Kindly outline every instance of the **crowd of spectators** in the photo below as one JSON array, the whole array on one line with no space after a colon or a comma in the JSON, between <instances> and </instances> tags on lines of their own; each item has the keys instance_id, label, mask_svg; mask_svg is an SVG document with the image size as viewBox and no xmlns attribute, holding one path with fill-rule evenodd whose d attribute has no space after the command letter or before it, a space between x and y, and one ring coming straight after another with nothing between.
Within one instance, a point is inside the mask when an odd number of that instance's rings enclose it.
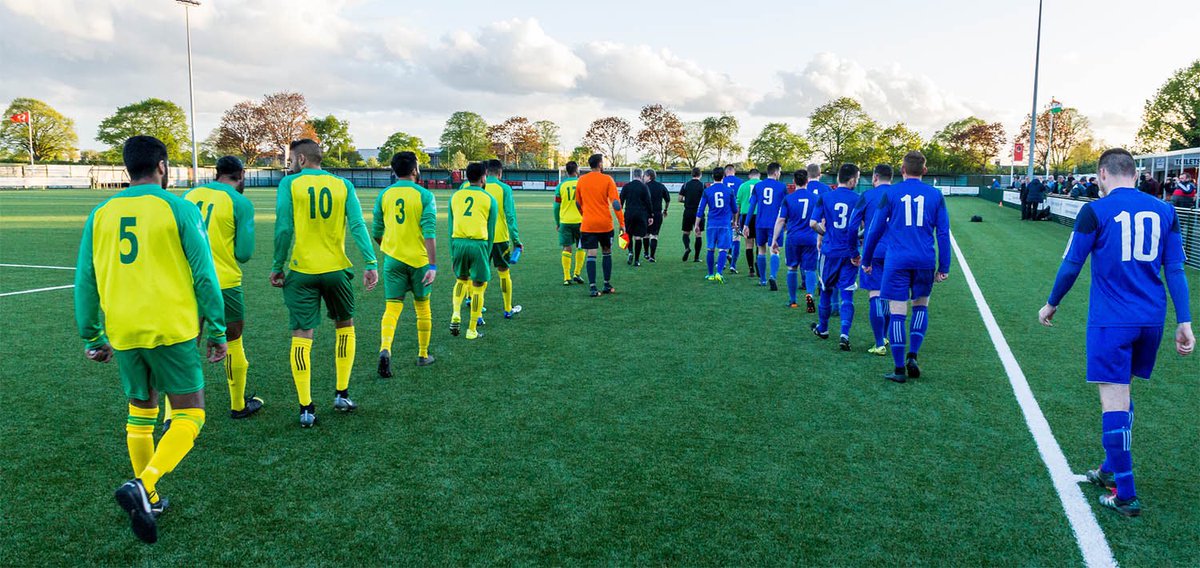
<instances>
[{"instance_id":1,"label":"crowd of spectators","mask_svg":"<svg viewBox=\"0 0 1200 568\"><path fill-rule=\"evenodd\" d=\"M1022 213L1021 220L1037 220L1049 218L1049 210L1041 208L1048 195L1057 195L1079 199L1095 199L1100 197L1099 187L1095 176L1059 176L1021 176L1013 178L1009 188L1019 190ZM1161 183L1148 172L1143 172L1137 189L1155 197L1171 203L1178 208L1197 208L1197 182L1186 172L1176 176L1171 176ZM992 188L1000 188L999 180L993 180Z\"/></svg>"}]
</instances>

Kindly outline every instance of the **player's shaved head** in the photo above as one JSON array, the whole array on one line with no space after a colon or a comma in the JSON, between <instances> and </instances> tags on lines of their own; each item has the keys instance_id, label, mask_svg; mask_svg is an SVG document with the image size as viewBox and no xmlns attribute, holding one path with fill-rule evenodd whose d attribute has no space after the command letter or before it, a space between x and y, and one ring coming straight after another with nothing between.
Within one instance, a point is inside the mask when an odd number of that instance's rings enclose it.
<instances>
[{"instance_id":1,"label":"player's shaved head","mask_svg":"<svg viewBox=\"0 0 1200 568\"><path fill-rule=\"evenodd\" d=\"M724 179L725 175L725 168L717 167L713 169L713 181L720 181Z\"/></svg>"},{"instance_id":2,"label":"player's shaved head","mask_svg":"<svg viewBox=\"0 0 1200 568\"><path fill-rule=\"evenodd\" d=\"M736 173L736 169L735 165L731 164L727 164L724 169L726 175L733 175Z\"/></svg>"},{"instance_id":3,"label":"player's shaved head","mask_svg":"<svg viewBox=\"0 0 1200 568\"><path fill-rule=\"evenodd\" d=\"M926 171L926 158L921 152L913 150L909 152L904 156L902 166L902 173L906 176L919 178L925 175Z\"/></svg>"},{"instance_id":4,"label":"player's shaved head","mask_svg":"<svg viewBox=\"0 0 1200 568\"><path fill-rule=\"evenodd\" d=\"M1122 148L1112 148L1102 153L1098 163L1098 169L1106 171L1111 176L1116 176L1122 178L1132 178L1136 176L1136 165L1133 156L1126 150Z\"/></svg>"},{"instance_id":5,"label":"player's shaved head","mask_svg":"<svg viewBox=\"0 0 1200 568\"><path fill-rule=\"evenodd\" d=\"M391 160L391 167L396 176L400 178L410 178L416 173L418 166L418 161L414 152L408 151L403 151L395 154Z\"/></svg>"},{"instance_id":6,"label":"player's shaved head","mask_svg":"<svg viewBox=\"0 0 1200 568\"><path fill-rule=\"evenodd\" d=\"M497 159L487 160L486 166L486 170L489 175L494 175L499 176L503 171L503 163Z\"/></svg>"},{"instance_id":7,"label":"player's shaved head","mask_svg":"<svg viewBox=\"0 0 1200 568\"><path fill-rule=\"evenodd\" d=\"M859 177L861 171L857 165L850 163L845 163L839 168L838 179L839 184L847 184L858 177Z\"/></svg>"},{"instance_id":8,"label":"player's shaved head","mask_svg":"<svg viewBox=\"0 0 1200 568\"><path fill-rule=\"evenodd\" d=\"M590 156L588 162L590 169L597 170L602 168L604 158L602 154L597 153Z\"/></svg>"},{"instance_id":9,"label":"player's shaved head","mask_svg":"<svg viewBox=\"0 0 1200 568\"><path fill-rule=\"evenodd\" d=\"M323 161L323 152L319 144L315 141L311 139L306 138L294 141L290 144L289 149L292 154L303 156L309 164L318 165Z\"/></svg>"},{"instance_id":10,"label":"player's shaved head","mask_svg":"<svg viewBox=\"0 0 1200 568\"><path fill-rule=\"evenodd\" d=\"M889 181L894 177L893 168L887 164L877 164L873 171L874 176L883 181Z\"/></svg>"},{"instance_id":11,"label":"player's shaved head","mask_svg":"<svg viewBox=\"0 0 1200 568\"><path fill-rule=\"evenodd\" d=\"M777 176L781 173L782 167L778 162L771 162L767 167L767 172L768 176Z\"/></svg>"},{"instance_id":12,"label":"player's shaved head","mask_svg":"<svg viewBox=\"0 0 1200 568\"><path fill-rule=\"evenodd\" d=\"M570 161L565 164L566 173L571 176L574 176L578 174L579 167L576 161Z\"/></svg>"},{"instance_id":13,"label":"player's shaved head","mask_svg":"<svg viewBox=\"0 0 1200 568\"><path fill-rule=\"evenodd\" d=\"M811 163L807 165L806 170L809 179L819 179L821 174L821 169L819 164Z\"/></svg>"},{"instance_id":14,"label":"player's shaved head","mask_svg":"<svg viewBox=\"0 0 1200 568\"><path fill-rule=\"evenodd\" d=\"M794 184L799 187L807 184L809 179L807 170L802 169L794 172L793 177Z\"/></svg>"},{"instance_id":15,"label":"player's shaved head","mask_svg":"<svg viewBox=\"0 0 1200 568\"><path fill-rule=\"evenodd\" d=\"M235 156L223 156L216 161L216 174L218 178L225 177L233 179L241 179L244 174L244 166L241 160Z\"/></svg>"},{"instance_id":16,"label":"player's shaved head","mask_svg":"<svg viewBox=\"0 0 1200 568\"><path fill-rule=\"evenodd\" d=\"M140 135L129 138L124 144L122 153L124 164L132 181L146 180L159 174L160 163L166 171L168 156L165 144L156 137ZM164 170L161 185L166 188L166 176Z\"/></svg>"},{"instance_id":17,"label":"player's shaved head","mask_svg":"<svg viewBox=\"0 0 1200 568\"><path fill-rule=\"evenodd\" d=\"M756 168L752 168L748 173L748 177L755 178L760 177L760 171Z\"/></svg>"},{"instance_id":18,"label":"player's shaved head","mask_svg":"<svg viewBox=\"0 0 1200 568\"><path fill-rule=\"evenodd\" d=\"M485 174L485 166L481 163L476 162L468 165L466 169L467 180L472 184L481 183Z\"/></svg>"}]
</instances>

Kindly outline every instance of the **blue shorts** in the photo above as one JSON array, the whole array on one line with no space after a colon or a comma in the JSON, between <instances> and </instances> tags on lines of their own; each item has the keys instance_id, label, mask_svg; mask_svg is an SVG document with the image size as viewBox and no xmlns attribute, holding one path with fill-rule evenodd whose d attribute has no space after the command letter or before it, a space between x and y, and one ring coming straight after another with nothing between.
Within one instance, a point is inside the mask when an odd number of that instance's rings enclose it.
<instances>
[{"instance_id":1,"label":"blue shorts","mask_svg":"<svg viewBox=\"0 0 1200 568\"><path fill-rule=\"evenodd\" d=\"M858 270L851 262L851 258L842 256L822 256L818 277L823 289L853 291L857 289L856 279L857 281Z\"/></svg>"},{"instance_id":2,"label":"blue shorts","mask_svg":"<svg viewBox=\"0 0 1200 568\"><path fill-rule=\"evenodd\" d=\"M817 270L818 253L816 245L812 244L794 243L790 240L786 244L785 248L786 254L786 264L788 268L793 268L798 267L802 270L807 271L813 271Z\"/></svg>"},{"instance_id":3,"label":"blue shorts","mask_svg":"<svg viewBox=\"0 0 1200 568\"><path fill-rule=\"evenodd\" d=\"M885 266L882 276L880 294L884 299L894 301L903 301L930 296L934 280L935 269L921 269L893 268Z\"/></svg>"},{"instance_id":4,"label":"blue shorts","mask_svg":"<svg viewBox=\"0 0 1200 568\"><path fill-rule=\"evenodd\" d=\"M1129 384L1134 376L1145 379L1150 379L1164 331L1160 325L1149 327L1088 327L1086 337L1087 365L1087 382L1098 383Z\"/></svg>"},{"instance_id":5,"label":"blue shorts","mask_svg":"<svg viewBox=\"0 0 1200 568\"><path fill-rule=\"evenodd\" d=\"M711 250L723 249L728 250L732 248L732 230L729 226L715 227L710 226L706 230L706 235L708 243L707 248Z\"/></svg>"},{"instance_id":6,"label":"blue shorts","mask_svg":"<svg viewBox=\"0 0 1200 568\"><path fill-rule=\"evenodd\" d=\"M770 245L773 237L774 229L773 225L769 228L764 228L760 227L756 228L754 235L756 240L756 243L762 245Z\"/></svg>"},{"instance_id":7,"label":"blue shorts","mask_svg":"<svg viewBox=\"0 0 1200 568\"><path fill-rule=\"evenodd\" d=\"M874 258L871 263L872 273L860 272L860 287L866 290L880 290L880 286L882 281L884 269L884 259L880 258Z\"/></svg>"}]
</instances>

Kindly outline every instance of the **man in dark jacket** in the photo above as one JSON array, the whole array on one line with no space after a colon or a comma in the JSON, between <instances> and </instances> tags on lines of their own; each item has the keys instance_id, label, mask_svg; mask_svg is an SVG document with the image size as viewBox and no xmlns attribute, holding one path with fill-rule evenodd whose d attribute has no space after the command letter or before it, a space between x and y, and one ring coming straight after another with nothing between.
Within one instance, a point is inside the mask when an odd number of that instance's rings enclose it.
<instances>
[{"instance_id":1,"label":"man in dark jacket","mask_svg":"<svg viewBox=\"0 0 1200 568\"><path fill-rule=\"evenodd\" d=\"M1089 177L1086 193L1086 197L1093 199L1098 199L1100 196L1099 187L1096 181L1096 177Z\"/></svg>"},{"instance_id":2,"label":"man in dark jacket","mask_svg":"<svg viewBox=\"0 0 1200 568\"><path fill-rule=\"evenodd\" d=\"M1029 212L1029 202L1028 200L1030 181L1023 179L1019 189L1019 195L1021 206L1021 220L1028 220L1032 218Z\"/></svg>"},{"instance_id":3,"label":"man in dark jacket","mask_svg":"<svg viewBox=\"0 0 1200 568\"><path fill-rule=\"evenodd\" d=\"M683 204L682 225L682 237L685 250L682 260L686 262L693 249L691 245L694 226L698 221L703 226L703 219L697 221L696 214L706 186L701 180L701 170L697 167L692 167L692 179L685 183L679 193L678 201ZM702 238L697 234L694 239L694 262L698 263L701 250ZM700 226L702 232L704 227Z\"/></svg>"},{"instance_id":4,"label":"man in dark jacket","mask_svg":"<svg viewBox=\"0 0 1200 568\"><path fill-rule=\"evenodd\" d=\"M625 213L626 232L632 240L627 264L634 266L640 266L641 254L648 231L649 224L653 222L651 215L652 210L649 190L643 180L643 171L639 168L633 168L632 173L632 179L621 188L620 199L622 209Z\"/></svg>"},{"instance_id":5,"label":"man in dark jacket","mask_svg":"<svg viewBox=\"0 0 1200 568\"><path fill-rule=\"evenodd\" d=\"M1151 176L1148 172L1143 172L1141 178L1138 188L1141 191L1158 199L1163 199L1161 187L1155 178Z\"/></svg>"},{"instance_id":6,"label":"man in dark jacket","mask_svg":"<svg viewBox=\"0 0 1200 568\"><path fill-rule=\"evenodd\" d=\"M1034 177L1027 185L1026 197L1024 203L1022 219L1036 220L1037 212L1041 204L1045 199L1046 188L1040 178Z\"/></svg>"},{"instance_id":7,"label":"man in dark jacket","mask_svg":"<svg viewBox=\"0 0 1200 568\"><path fill-rule=\"evenodd\" d=\"M665 217L669 208L670 197L668 188L657 180L656 171L647 168L645 175L650 196L651 212L651 220L648 229L648 236L644 251L645 257L649 262L656 262L656 254L658 243L658 236Z\"/></svg>"}]
</instances>

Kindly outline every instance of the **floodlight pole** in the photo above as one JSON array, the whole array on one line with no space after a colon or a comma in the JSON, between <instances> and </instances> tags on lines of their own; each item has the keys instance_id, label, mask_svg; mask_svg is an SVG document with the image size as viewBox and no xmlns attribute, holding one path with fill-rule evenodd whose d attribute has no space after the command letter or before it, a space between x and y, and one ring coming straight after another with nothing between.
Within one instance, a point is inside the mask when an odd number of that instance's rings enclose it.
<instances>
[{"instance_id":1,"label":"floodlight pole","mask_svg":"<svg viewBox=\"0 0 1200 568\"><path fill-rule=\"evenodd\" d=\"M192 156L192 170L191 181L194 186L198 180L198 151L196 138L195 115L194 88L191 44L190 37L190 7L198 7L200 4L198 0L175 0L184 6L185 12L185 22L187 49L189 96L189 109L191 128Z\"/></svg>"},{"instance_id":2,"label":"floodlight pole","mask_svg":"<svg viewBox=\"0 0 1200 568\"><path fill-rule=\"evenodd\" d=\"M26 110L27 115L26 117L28 136L30 165L34 166L34 148L32 131L33 123L33 115L32 110Z\"/></svg>"},{"instance_id":3,"label":"floodlight pole","mask_svg":"<svg viewBox=\"0 0 1200 568\"><path fill-rule=\"evenodd\" d=\"M1039 0L1038 18L1037 35L1035 57L1035 70L1033 86L1033 98L1031 114L1030 142L1029 151L1028 176L1031 180L1034 175L1034 160L1036 149L1037 95L1040 58L1040 45L1042 21L1042 8L1043 0Z\"/></svg>"}]
</instances>

